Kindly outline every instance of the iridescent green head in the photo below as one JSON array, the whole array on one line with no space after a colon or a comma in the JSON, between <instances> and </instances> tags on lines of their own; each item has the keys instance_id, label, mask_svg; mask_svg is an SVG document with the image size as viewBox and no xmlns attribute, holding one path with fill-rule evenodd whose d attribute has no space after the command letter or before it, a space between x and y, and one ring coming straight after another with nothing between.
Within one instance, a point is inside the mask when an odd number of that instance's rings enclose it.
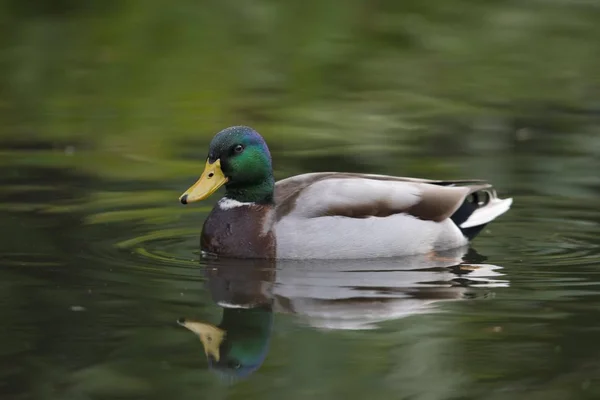
<instances>
[{"instance_id":1,"label":"iridescent green head","mask_svg":"<svg viewBox=\"0 0 600 400\"><path fill-rule=\"evenodd\" d=\"M226 197L242 202L271 203L273 199L274 182L270 152L263 138L254 129L244 126L233 126L225 129L216 134L210 144L205 169L198 181L180 197L180 201L184 204L205 199L215 192L221 185L226 185Z\"/></svg>"}]
</instances>

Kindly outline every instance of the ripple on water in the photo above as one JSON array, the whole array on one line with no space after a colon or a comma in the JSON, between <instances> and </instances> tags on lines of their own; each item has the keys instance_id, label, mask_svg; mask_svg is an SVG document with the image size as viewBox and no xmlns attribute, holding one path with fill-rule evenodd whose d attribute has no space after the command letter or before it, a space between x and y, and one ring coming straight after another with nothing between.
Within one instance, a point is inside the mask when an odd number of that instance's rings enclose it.
<instances>
[{"instance_id":1,"label":"ripple on water","mask_svg":"<svg viewBox=\"0 0 600 400\"><path fill-rule=\"evenodd\" d=\"M189 208L179 207L173 201L173 192L154 191L148 198L142 193L133 193L123 192L98 195L93 203L79 206L84 215L83 221L91 239L87 243L87 248L79 256L94 262L95 268L99 265L108 267L103 276L106 280L120 279L125 275L137 274L150 275L169 280L198 279L199 241L200 227L208 207ZM172 207L164 205L166 201L176 205ZM182 221L189 221L188 225L181 224Z\"/></svg>"},{"instance_id":2,"label":"ripple on water","mask_svg":"<svg viewBox=\"0 0 600 400\"><path fill-rule=\"evenodd\" d=\"M177 282L203 281L214 302L222 307L244 307L238 300L244 298L254 304L257 296L268 296L276 301L278 311L300 316L311 326L338 329L366 329L374 327L377 323L418 313L432 311L435 303L469 299L478 296L478 290L490 291L494 288L506 287L510 284L501 271L501 267L497 265L463 262L468 249L457 249L444 254L439 261L422 256L408 258L379 260L303 261L278 261L274 266L268 262L237 261L233 263L220 260L200 260L199 243L200 227L205 215L198 213L191 218L184 218L180 213L174 221L157 224L138 220L144 213L135 212L89 218L91 225L114 226L111 230L115 234L90 244L89 256L110 266L109 274L103 274L103 279L119 279L124 274L142 274ZM273 268L277 272L272 275L260 273ZM249 295L240 292L257 289ZM150 215L160 214L156 209Z\"/></svg>"},{"instance_id":3,"label":"ripple on water","mask_svg":"<svg viewBox=\"0 0 600 400\"><path fill-rule=\"evenodd\" d=\"M199 254L197 236L197 230L186 228L170 228L147 232L134 237L117 237L96 241L90 245L85 256L96 263L110 267L112 273L158 275L168 279L191 278L197 278Z\"/></svg>"},{"instance_id":4,"label":"ripple on water","mask_svg":"<svg viewBox=\"0 0 600 400\"><path fill-rule=\"evenodd\" d=\"M489 225L494 234L488 237L493 243L493 247L505 255L508 260L517 260L548 271L570 267L574 268L600 265L600 243L598 239L600 232L600 210L590 205L585 205L573 199L543 197L532 199L521 199L522 204L515 202L514 210L495 225Z\"/></svg>"},{"instance_id":5,"label":"ripple on water","mask_svg":"<svg viewBox=\"0 0 600 400\"><path fill-rule=\"evenodd\" d=\"M421 264L404 261L382 260L329 262L277 262L276 280L270 283L276 296L298 313L317 315L314 325L336 325L321 320L326 313L350 312L347 305L352 303L353 312L373 313L372 304L397 302L403 306L387 312L396 317L431 308L431 304L444 300L470 298L477 288L498 290L511 286L514 280L534 280L537 285L547 278L566 286L579 284L581 280L576 269L600 264L600 247L597 241L599 212L591 207L570 208L571 203L563 199L525 199L516 202L513 210L488 228L492 233L484 234L473 244L475 248L492 249L483 256L492 256L483 265L480 260L473 264L463 260L464 253L441 266L430 260L421 260ZM200 260L199 243L200 227L210 207L179 207L173 201L173 193L158 191L145 198L143 193L105 193L94 196L94 200L79 207L90 237L80 255L95 262L81 267L93 269L94 276L107 282L124 280L140 275L181 283L207 280L206 270L224 268L217 263ZM48 212L65 212L69 207L54 205ZM412 301L412 311L403 309L408 303ZM366 327L376 321L363 321ZM502 268L511 264L509 273ZM218 304L231 304L217 299ZM238 271L236 279L245 275ZM360 304L371 304L368 309ZM467 265L475 266L469 270Z\"/></svg>"}]
</instances>

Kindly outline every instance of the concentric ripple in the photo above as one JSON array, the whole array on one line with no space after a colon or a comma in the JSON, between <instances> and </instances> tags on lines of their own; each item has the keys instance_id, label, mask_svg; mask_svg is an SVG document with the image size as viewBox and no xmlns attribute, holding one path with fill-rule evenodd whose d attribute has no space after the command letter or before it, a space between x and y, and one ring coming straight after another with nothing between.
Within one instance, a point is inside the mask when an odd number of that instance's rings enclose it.
<instances>
[{"instance_id":1,"label":"concentric ripple","mask_svg":"<svg viewBox=\"0 0 600 400\"><path fill-rule=\"evenodd\" d=\"M540 197L515 201L515 207L509 214L490 225L486 232L474 242L474 247L480 247L479 243L485 239L485 245L493 248L494 253L502 253L501 258L512 261L526 262L530 265L540 266L552 270L558 268L595 266L600 265L600 243L598 239L600 232L600 210L590 205L584 206L575 199Z\"/></svg>"},{"instance_id":2,"label":"concentric ripple","mask_svg":"<svg viewBox=\"0 0 600 400\"><path fill-rule=\"evenodd\" d=\"M263 275L247 274L247 269L238 269L218 279L227 286L240 279L247 288L257 278L256 287L271 287L270 292L294 307L295 313L304 312L307 319L316 318L315 326L336 326L338 317L343 319L372 308L374 304L387 304L391 308L369 323L409 315L420 310L430 310L431 304L444 300L455 300L479 297L478 290L485 294L516 288L520 296L527 296L527 291L543 286L548 294L553 289L596 284L590 277L596 274L600 263L600 244L597 239L600 229L600 212L590 205L585 206L571 199L530 196L516 199L512 210L493 223L473 242L474 253L461 250L437 260L422 259L321 262L277 262L275 281L266 281ZM84 199L65 198L45 204L20 204L18 212L34 212L57 226L75 224L71 231L59 231L70 254L49 256L43 251L33 252L15 251L4 256L4 266L59 267L68 260L77 264L72 270L84 277L86 281L98 284L135 284L153 288L167 284L170 288L168 298L174 299L190 287L202 290L221 306L232 305L231 299L236 297L235 293L227 293L226 298L220 299L218 293L210 292L211 281L221 267L218 262L208 262L200 258L199 239L202 223L213 204L182 207L176 200L176 193L170 190L128 191L96 191ZM310 313L335 312L337 317L330 319ZM13 185L11 192L23 192L29 189L18 190ZM197 284L208 284L208 288L201 289ZM152 289L144 295L151 296ZM30 186L39 191L39 186Z\"/></svg>"},{"instance_id":3,"label":"concentric ripple","mask_svg":"<svg viewBox=\"0 0 600 400\"><path fill-rule=\"evenodd\" d=\"M98 213L86 208L84 219L86 226L93 231L97 229L111 232L110 237L99 233L100 239L91 241L83 256L97 262L101 262L126 274L141 273L172 279L204 279L201 269L205 267L205 263L200 261L199 238L202 223L210 207L180 207L173 199L172 193L156 192L152 196L154 203L148 201L122 209L104 210ZM570 281L577 280L577 269L600 265L600 246L597 242L600 214L591 207L572 208L568 199L538 199L516 200L514 209L510 213L491 224L485 232L472 245L490 263L502 268L506 264L526 264L529 276L538 279L547 274L563 275L565 286ZM111 197L112 205L120 206L126 202L143 196L124 193L124 198ZM285 276L290 266L281 262L277 266L280 276ZM424 275L414 282L440 281ZM373 274L377 274L378 267L375 263L366 267ZM311 263L304 264L292 267L300 271ZM346 264L337 269L349 272ZM327 278L333 281L342 275L335 275ZM522 276L523 270L517 271L515 276ZM336 269L328 265L330 273ZM464 277L455 277L465 283ZM514 277L506 276L509 282Z\"/></svg>"}]
</instances>

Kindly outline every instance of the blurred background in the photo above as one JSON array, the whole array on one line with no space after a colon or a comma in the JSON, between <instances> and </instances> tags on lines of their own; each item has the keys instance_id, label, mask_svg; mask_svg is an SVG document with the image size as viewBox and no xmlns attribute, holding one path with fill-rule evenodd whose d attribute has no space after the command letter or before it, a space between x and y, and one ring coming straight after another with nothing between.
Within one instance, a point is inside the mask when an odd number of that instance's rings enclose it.
<instances>
[{"instance_id":1,"label":"blurred background","mask_svg":"<svg viewBox=\"0 0 600 400\"><path fill-rule=\"evenodd\" d=\"M402 146L427 146L449 154L472 146L502 150L520 140L535 139L538 130L565 133L560 147L568 147L574 132L594 130L584 118L598 116L600 101L598 93L600 58L596 37L600 37L599 8L596 1L470 1L330 1L285 2L273 1L180 1L167 5L161 1L3 0L0 12L0 111L2 119L1 139L7 146L64 148L69 152L94 149L108 157L173 160L173 168L191 152L198 160L204 157L206 141L224 127L243 123L254 127L266 137L269 144L284 155L332 147L352 149L351 163L366 164L367 168L382 169ZM95 161L84 167L105 174L117 173L107 162ZM118 175L131 173L119 168Z\"/></svg>"},{"instance_id":2,"label":"blurred background","mask_svg":"<svg viewBox=\"0 0 600 400\"><path fill-rule=\"evenodd\" d=\"M232 1L0 0L0 319L0 397L4 399L216 398L295 398L504 399L591 399L600 396L598 355L600 218L597 202L600 186L600 5L595 0L384 0ZM289 312L275 315L270 351L263 366L248 379L230 388L210 373L199 339L174 322L182 315L218 323L222 312L206 289L203 267L198 264L198 236L211 202L183 208L176 200L201 173L210 139L224 127L249 124L266 138L273 156L276 179L306 172L337 170L442 179L478 178L492 181L502 197L515 197L513 209L491 225L474 244L481 258L498 267L506 282L483 301L446 302L442 314L409 312L385 316L374 330L320 330ZM469 286L469 282L442 277L428 284ZM388 284L411 291L426 278Z\"/></svg>"}]
</instances>

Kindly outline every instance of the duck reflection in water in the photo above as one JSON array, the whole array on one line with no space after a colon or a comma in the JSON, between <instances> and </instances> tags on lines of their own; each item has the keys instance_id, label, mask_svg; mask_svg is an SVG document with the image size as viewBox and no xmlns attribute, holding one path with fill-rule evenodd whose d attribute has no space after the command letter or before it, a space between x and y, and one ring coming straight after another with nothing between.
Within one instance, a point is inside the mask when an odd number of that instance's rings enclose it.
<instances>
[{"instance_id":1,"label":"duck reflection in water","mask_svg":"<svg viewBox=\"0 0 600 400\"><path fill-rule=\"evenodd\" d=\"M274 281L276 268L272 261L258 260L210 260L205 270L208 288L212 298L223 310L221 321L218 326L209 323L183 318L179 319L178 323L198 335L204 347L209 366L212 370L227 379L245 378L259 368L267 355L273 322L273 298L271 293Z\"/></svg>"},{"instance_id":2,"label":"duck reflection in water","mask_svg":"<svg viewBox=\"0 0 600 400\"><path fill-rule=\"evenodd\" d=\"M508 282L501 279L500 267L481 263L485 259L471 249L462 248L426 255L372 260L311 260L305 261L233 260L207 259L205 272L211 297L223 310L221 323L217 326L204 322L181 318L179 323L198 335L203 345L211 369L229 378L240 378L248 376L259 368L266 358L273 325L273 312L294 315L311 327L322 329L375 329L379 323L416 314L436 311L434 305L442 301L453 301L488 296L490 288L508 286Z\"/></svg>"}]
</instances>

